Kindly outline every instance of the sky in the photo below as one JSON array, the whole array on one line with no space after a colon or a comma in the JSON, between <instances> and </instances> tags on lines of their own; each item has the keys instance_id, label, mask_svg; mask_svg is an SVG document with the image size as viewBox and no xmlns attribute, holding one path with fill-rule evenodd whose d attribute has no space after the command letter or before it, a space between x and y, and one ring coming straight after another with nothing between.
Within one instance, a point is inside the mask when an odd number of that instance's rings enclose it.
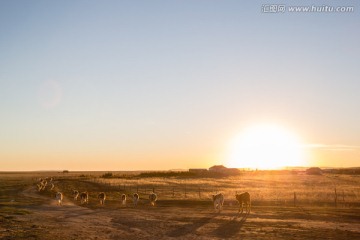
<instances>
[{"instance_id":1,"label":"sky","mask_svg":"<svg viewBox=\"0 0 360 240\"><path fill-rule=\"evenodd\" d=\"M354 6L354 12L298 12L270 13L262 11L266 5L275 3L264 1L215 1L211 0L159 1L4 1L0 2L0 171L31 170L152 170L198 168L221 164L227 165L231 140L247 127L264 123L276 124L295 134L308 154L303 166L360 167L360 4L356 1L288 1L285 6Z\"/></svg>"}]
</instances>

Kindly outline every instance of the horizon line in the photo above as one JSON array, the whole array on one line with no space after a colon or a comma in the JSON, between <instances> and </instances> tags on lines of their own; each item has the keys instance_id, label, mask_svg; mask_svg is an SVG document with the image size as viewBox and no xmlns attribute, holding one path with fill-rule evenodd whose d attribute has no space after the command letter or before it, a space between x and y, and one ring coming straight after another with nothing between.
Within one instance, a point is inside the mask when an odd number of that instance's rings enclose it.
<instances>
[{"instance_id":1,"label":"horizon line","mask_svg":"<svg viewBox=\"0 0 360 240\"><path fill-rule=\"evenodd\" d=\"M209 169L207 168L186 168L182 169L178 168L180 169L171 169L163 170L157 169L127 170L71 170L67 169L57 170L0 170L0 173L17 172L53 172L64 173L64 171L73 172L136 172L153 171L151 172L158 171L180 171L192 169ZM360 166L344 167L340 167L320 166L291 166L289 167L284 167L277 169L262 169L246 167L240 168L234 168L237 169L246 169L250 171L255 171L253 170L262 171L286 170L300 168L308 169L309 168L317 167L325 169L343 169L360 168Z\"/></svg>"}]
</instances>

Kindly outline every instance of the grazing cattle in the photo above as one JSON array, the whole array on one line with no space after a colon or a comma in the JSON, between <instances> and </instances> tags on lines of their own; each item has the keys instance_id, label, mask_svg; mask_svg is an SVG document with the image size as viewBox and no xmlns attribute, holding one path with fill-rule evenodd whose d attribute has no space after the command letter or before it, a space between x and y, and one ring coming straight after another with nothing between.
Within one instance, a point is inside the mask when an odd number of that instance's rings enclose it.
<instances>
[{"instance_id":1,"label":"grazing cattle","mask_svg":"<svg viewBox=\"0 0 360 240\"><path fill-rule=\"evenodd\" d=\"M52 182L50 186L50 190L51 192L54 188L55 187L53 183Z\"/></svg>"},{"instance_id":2,"label":"grazing cattle","mask_svg":"<svg viewBox=\"0 0 360 240\"><path fill-rule=\"evenodd\" d=\"M43 185L40 183L38 183L37 186L37 188L39 192L43 189Z\"/></svg>"},{"instance_id":3,"label":"grazing cattle","mask_svg":"<svg viewBox=\"0 0 360 240\"><path fill-rule=\"evenodd\" d=\"M45 190L47 182L45 180L43 180L41 181L37 184L37 186L39 192Z\"/></svg>"},{"instance_id":4,"label":"grazing cattle","mask_svg":"<svg viewBox=\"0 0 360 240\"><path fill-rule=\"evenodd\" d=\"M219 211L219 213L222 209L224 201L224 197L222 193L220 193L212 196L214 205L214 209L216 210L217 208Z\"/></svg>"},{"instance_id":5,"label":"grazing cattle","mask_svg":"<svg viewBox=\"0 0 360 240\"><path fill-rule=\"evenodd\" d=\"M157 200L157 195L155 193L151 193L149 196L150 204L153 206L155 206L155 204Z\"/></svg>"},{"instance_id":6,"label":"grazing cattle","mask_svg":"<svg viewBox=\"0 0 360 240\"><path fill-rule=\"evenodd\" d=\"M47 185L47 181L43 179L42 178L38 184L37 183L38 191L42 191L45 190L45 189Z\"/></svg>"},{"instance_id":7,"label":"grazing cattle","mask_svg":"<svg viewBox=\"0 0 360 240\"><path fill-rule=\"evenodd\" d=\"M44 180L40 183L42 183L44 190L47 185L47 182L48 181Z\"/></svg>"},{"instance_id":8,"label":"grazing cattle","mask_svg":"<svg viewBox=\"0 0 360 240\"><path fill-rule=\"evenodd\" d=\"M250 213L251 206L251 202L250 195L248 192L243 192L245 193L237 194L236 195L236 199L239 203L239 213L241 208L241 213L243 212L244 204L246 207L246 212L249 213Z\"/></svg>"},{"instance_id":9,"label":"grazing cattle","mask_svg":"<svg viewBox=\"0 0 360 240\"><path fill-rule=\"evenodd\" d=\"M139 200L139 195L136 193L134 193L133 196L133 202L134 206L137 206L137 204Z\"/></svg>"},{"instance_id":10,"label":"grazing cattle","mask_svg":"<svg viewBox=\"0 0 360 240\"><path fill-rule=\"evenodd\" d=\"M58 205L62 206L60 205L62 205L63 195L61 192L57 192L55 196L56 199L58 203Z\"/></svg>"},{"instance_id":11,"label":"grazing cattle","mask_svg":"<svg viewBox=\"0 0 360 240\"><path fill-rule=\"evenodd\" d=\"M106 198L106 194L104 192L100 192L102 193L99 193L98 198L100 200L100 204L103 205L104 205L105 200Z\"/></svg>"},{"instance_id":12,"label":"grazing cattle","mask_svg":"<svg viewBox=\"0 0 360 240\"><path fill-rule=\"evenodd\" d=\"M45 189L47 185L47 181L44 179L40 178L38 183L37 184L37 188L39 192L45 190Z\"/></svg>"},{"instance_id":13,"label":"grazing cattle","mask_svg":"<svg viewBox=\"0 0 360 240\"><path fill-rule=\"evenodd\" d=\"M88 204L89 199L89 195L88 192L83 192L80 194L80 198L81 204L86 203Z\"/></svg>"},{"instance_id":14,"label":"grazing cattle","mask_svg":"<svg viewBox=\"0 0 360 240\"><path fill-rule=\"evenodd\" d=\"M75 201L77 201L79 196L79 191L75 190L73 190L73 196Z\"/></svg>"},{"instance_id":15,"label":"grazing cattle","mask_svg":"<svg viewBox=\"0 0 360 240\"><path fill-rule=\"evenodd\" d=\"M122 205L124 205L125 207L126 203L126 194L122 194L121 197L121 201Z\"/></svg>"}]
</instances>

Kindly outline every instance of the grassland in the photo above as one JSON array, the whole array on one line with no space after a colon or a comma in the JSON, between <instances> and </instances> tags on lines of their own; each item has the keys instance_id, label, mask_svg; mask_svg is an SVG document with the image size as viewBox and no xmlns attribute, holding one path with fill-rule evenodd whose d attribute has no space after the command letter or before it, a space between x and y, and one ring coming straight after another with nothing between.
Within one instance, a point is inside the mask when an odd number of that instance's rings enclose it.
<instances>
[{"instance_id":1,"label":"grassland","mask_svg":"<svg viewBox=\"0 0 360 240\"><path fill-rule=\"evenodd\" d=\"M119 191L128 192L139 192L145 194L153 190L161 195L163 199L188 199L195 200L210 199L212 194L219 192L223 193L228 202L235 201L234 196L236 193L246 191L251 192L252 202L262 205L294 205L294 192L296 196L295 204L302 205L335 206L335 196L337 196L337 204L350 207L360 206L360 175L354 175L327 174L323 175L307 175L302 172L293 172L275 173L263 171L264 172L245 172L237 176L217 178L196 178L192 177L188 178L166 177L138 178L134 177L122 178L90 178L90 180L113 187Z\"/></svg>"},{"instance_id":2,"label":"grassland","mask_svg":"<svg viewBox=\"0 0 360 240\"><path fill-rule=\"evenodd\" d=\"M139 178L136 172L130 173L112 172L122 178L101 178L105 172L71 172L65 174L61 172L35 172L31 173L0 173L0 239L154 239L244 239L360 239L360 176L354 175L327 174L319 176L312 176L301 173L244 172L238 176L215 178L173 177L175 176ZM238 207L235 201L234 193L248 191L252 197L252 212L248 215L237 213ZM210 198L212 193L223 192L226 200L222 213L214 212ZM140 202L138 207L134 208L129 200L127 206L121 206L119 198L122 193L130 194L136 192L140 193ZM38 192L35 185L40 177L54 177L55 189ZM71 198L72 189L90 192L90 204L82 205ZM147 196L154 189L159 198L155 208L149 206ZM64 192L65 197L63 206L57 206L53 197L56 191ZM105 206L100 206L96 197L99 191L104 191L108 194ZM335 187L337 192L336 205L335 204ZM294 203L294 191L297 195Z\"/></svg>"}]
</instances>

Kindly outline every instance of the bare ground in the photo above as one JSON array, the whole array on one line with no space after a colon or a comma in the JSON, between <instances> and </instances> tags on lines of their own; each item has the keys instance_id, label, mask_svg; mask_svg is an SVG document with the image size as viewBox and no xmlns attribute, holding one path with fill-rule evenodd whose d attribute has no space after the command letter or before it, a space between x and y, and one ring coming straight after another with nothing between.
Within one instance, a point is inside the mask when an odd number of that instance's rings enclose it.
<instances>
[{"instance_id":1,"label":"bare ground","mask_svg":"<svg viewBox=\"0 0 360 240\"><path fill-rule=\"evenodd\" d=\"M81 205L70 198L65 198L63 206L58 206L50 194L39 194L33 186L25 186L16 194L12 195L13 199L3 202L0 208L0 239L153 239L304 239L360 239L360 208L339 208L309 207L305 208L291 207L253 206L252 211L249 215L237 213L236 205L225 204L224 209L221 213L214 212L210 201L171 200L163 201L159 200L156 207L150 207L145 199L142 199L139 206L135 208L130 204L125 207L120 206L120 201L110 200L102 207L94 200L88 205Z\"/></svg>"}]
</instances>

